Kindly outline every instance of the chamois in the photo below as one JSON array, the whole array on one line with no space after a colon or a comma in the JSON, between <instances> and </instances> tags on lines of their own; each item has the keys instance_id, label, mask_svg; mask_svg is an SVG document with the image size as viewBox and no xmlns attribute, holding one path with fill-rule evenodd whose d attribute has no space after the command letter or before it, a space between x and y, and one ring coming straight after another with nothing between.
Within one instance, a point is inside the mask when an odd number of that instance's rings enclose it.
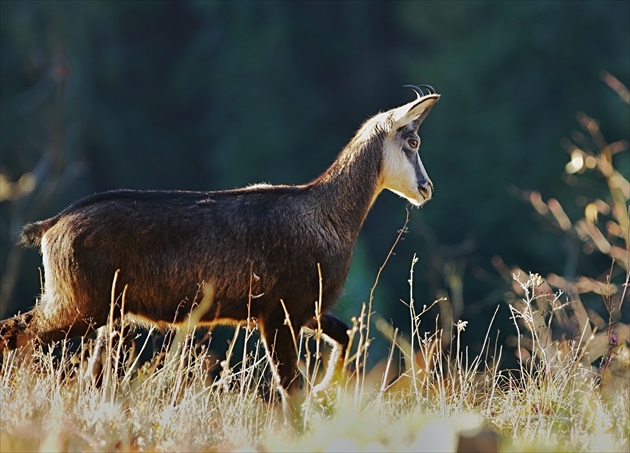
<instances>
[{"instance_id":1,"label":"chamois","mask_svg":"<svg viewBox=\"0 0 630 453\"><path fill-rule=\"evenodd\" d=\"M274 371L274 378L281 393L299 387L297 357L292 336L304 328L312 330L320 328L325 339L333 345L334 358L328 366L327 376L349 343L347 324L329 313L342 292L358 234L372 204L383 189L389 189L418 207L431 198L434 188L419 157L418 128L440 96L429 85L409 86L417 95L414 101L369 118L323 175L304 185L258 185L231 190L205 192L116 190L85 197L49 219L25 225L19 242L25 246L40 247L44 270L44 286L40 301L32 310L0 322L0 351L38 342L47 343L68 337L81 336L107 323L112 297L119 298L126 285L125 312L147 323L180 325L198 301L200 289L205 284L213 288L213 301L200 324L236 324L255 319ZM112 295L112 280L118 271L116 294ZM316 318L315 307L321 296L321 312Z\"/></svg>"}]
</instances>

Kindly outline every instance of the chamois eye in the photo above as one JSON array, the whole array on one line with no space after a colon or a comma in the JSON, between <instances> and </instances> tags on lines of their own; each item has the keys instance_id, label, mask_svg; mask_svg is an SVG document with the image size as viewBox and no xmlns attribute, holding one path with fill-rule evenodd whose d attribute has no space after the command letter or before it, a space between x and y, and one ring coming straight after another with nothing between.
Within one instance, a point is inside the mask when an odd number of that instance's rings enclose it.
<instances>
[{"instance_id":1,"label":"chamois eye","mask_svg":"<svg viewBox=\"0 0 630 453\"><path fill-rule=\"evenodd\" d=\"M407 141L407 142L410 147L414 149L418 147L419 145L419 140L415 139L416 138L412 138Z\"/></svg>"}]
</instances>

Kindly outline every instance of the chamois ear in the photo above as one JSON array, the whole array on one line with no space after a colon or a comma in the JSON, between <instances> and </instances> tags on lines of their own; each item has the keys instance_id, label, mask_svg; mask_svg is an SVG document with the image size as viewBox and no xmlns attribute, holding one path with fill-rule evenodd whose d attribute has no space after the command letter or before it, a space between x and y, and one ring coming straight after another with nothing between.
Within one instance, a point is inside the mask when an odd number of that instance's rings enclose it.
<instances>
[{"instance_id":1,"label":"chamois ear","mask_svg":"<svg viewBox=\"0 0 630 453\"><path fill-rule=\"evenodd\" d=\"M410 87L416 92L417 98L413 101L397 108L392 111L392 118L394 122L394 130L395 130L412 123L414 129L416 132L420 125L426 117L435 103L440 97L433 88L427 85L420 86L427 88L430 94L424 95L422 89L418 87L410 85L404 87Z\"/></svg>"}]
</instances>

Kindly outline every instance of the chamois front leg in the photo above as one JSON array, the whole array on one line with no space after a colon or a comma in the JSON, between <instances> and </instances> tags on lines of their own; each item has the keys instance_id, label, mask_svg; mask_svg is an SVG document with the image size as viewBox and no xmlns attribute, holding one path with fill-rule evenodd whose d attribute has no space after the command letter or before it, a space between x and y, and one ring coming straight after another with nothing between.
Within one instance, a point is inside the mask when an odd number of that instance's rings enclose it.
<instances>
[{"instance_id":1,"label":"chamois front leg","mask_svg":"<svg viewBox=\"0 0 630 453\"><path fill-rule=\"evenodd\" d=\"M261 335L265 349L271 365L273 377L278 389L282 394L283 400L290 394L299 389L299 379L297 363L296 339L293 338L293 331L288 325L274 325L264 324L261 329Z\"/></svg>"},{"instance_id":2,"label":"chamois front leg","mask_svg":"<svg viewBox=\"0 0 630 453\"><path fill-rule=\"evenodd\" d=\"M349 342L349 338L348 333L349 327L346 323L330 313L326 313L321 315L318 322L317 318L311 318L304 327L309 330L316 331L318 327L321 327L324 339L332 348L326 368L326 372L324 377L320 383L313 388L313 392L317 393L329 386L336 374L337 375L343 376L343 371L345 357Z\"/></svg>"}]
</instances>

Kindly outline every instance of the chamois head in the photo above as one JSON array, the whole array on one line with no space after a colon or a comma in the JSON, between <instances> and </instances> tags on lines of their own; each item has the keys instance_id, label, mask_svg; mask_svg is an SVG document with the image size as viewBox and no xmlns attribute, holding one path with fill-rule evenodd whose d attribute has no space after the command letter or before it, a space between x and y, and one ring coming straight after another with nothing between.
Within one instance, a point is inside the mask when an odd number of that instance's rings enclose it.
<instances>
[{"instance_id":1,"label":"chamois head","mask_svg":"<svg viewBox=\"0 0 630 453\"><path fill-rule=\"evenodd\" d=\"M383 144L383 161L380 185L382 189L388 189L405 198L415 206L419 206L431 198L433 191L433 185L425 169L418 153L421 141L418 132L419 127L435 103L440 97L433 88L427 85L416 86L406 85L416 92L417 98L412 102L380 114L373 118L385 132ZM426 89L430 94L425 95L422 88Z\"/></svg>"}]
</instances>

